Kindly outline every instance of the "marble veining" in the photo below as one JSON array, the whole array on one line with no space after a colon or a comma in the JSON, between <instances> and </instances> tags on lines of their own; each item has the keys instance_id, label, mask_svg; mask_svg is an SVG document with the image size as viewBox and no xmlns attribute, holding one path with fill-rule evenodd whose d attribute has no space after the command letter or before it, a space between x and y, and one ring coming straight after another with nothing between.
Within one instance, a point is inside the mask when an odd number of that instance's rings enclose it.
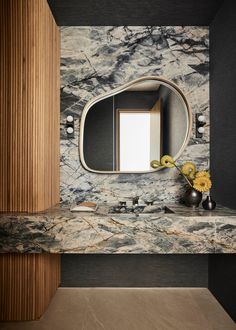
<instances>
[{"instance_id":1,"label":"marble veining","mask_svg":"<svg viewBox=\"0 0 236 330\"><path fill-rule=\"evenodd\" d=\"M155 214L142 214L138 216L129 214L107 214L108 206L101 206L96 213L77 212L73 213L66 207L59 206L48 211L30 215L24 214L0 214L0 252L23 252L38 253L42 252L61 253L143 253L155 253L236 253L236 211L220 208L214 212L210 213L203 210L195 212L188 210L184 207L170 205L171 209L176 212L172 214L159 213Z\"/></svg>"},{"instance_id":2,"label":"marble veining","mask_svg":"<svg viewBox=\"0 0 236 330\"><path fill-rule=\"evenodd\" d=\"M141 174L115 174L111 175L91 173L85 170L82 166L79 159L79 126L81 114L86 103L92 98L139 77L143 76L160 75L175 82L185 93L192 109L193 114L199 112L204 114L208 123L203 139L196 139L194 132L195 128L193 124L193 133L189 143L180 160L192 160L201 168L208 168L209 153L209 27L189 26L181 27L161 26L123 26L119 27L105 26L98 27L61 27L61 38L62 42L61 51L61 202L65 204L88 200L112 203L122 198L128 198L134 193L144 199L154 200L160 202L173 202L179 199L184 188L183 183L175 170L164 170L155 173ZM71 140L66 140L63 124L68 113L75 116L75 138Z\"/></svg>"}]
</instances>

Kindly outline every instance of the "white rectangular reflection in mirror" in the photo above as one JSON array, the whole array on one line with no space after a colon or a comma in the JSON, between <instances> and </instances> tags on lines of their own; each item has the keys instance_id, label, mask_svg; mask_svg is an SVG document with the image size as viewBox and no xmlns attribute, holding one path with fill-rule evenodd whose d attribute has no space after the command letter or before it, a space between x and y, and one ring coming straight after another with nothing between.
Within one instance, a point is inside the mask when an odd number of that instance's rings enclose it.
<instances>
[{"instance_id":1,"label":"white rectangular reflection in mirror","mask_svg":"<svg viewBox=\"0 0 236 330\"><path fill-rule=\"evenodd\" d=\"M120 112L119 117L119 168L120 171L144 171L150 169L150 113L146 112Z\"/></svg>"}]
</instances>

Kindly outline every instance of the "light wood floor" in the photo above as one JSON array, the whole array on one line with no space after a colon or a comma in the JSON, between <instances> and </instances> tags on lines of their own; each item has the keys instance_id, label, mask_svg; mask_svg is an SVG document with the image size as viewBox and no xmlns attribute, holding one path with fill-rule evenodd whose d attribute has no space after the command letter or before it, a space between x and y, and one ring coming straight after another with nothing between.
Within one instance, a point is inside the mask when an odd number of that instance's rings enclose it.
<instances>
[{"instance_id":1,"label":"light wood floor","mask_svg":"<svg viewBox=\"0 0 236 330\"><path fill-rule=\"evenodd\" d=\"M15 323L0 323L0 329L5 330L99 330L191 330L236 330L236 325L234 323L207 289L183 288L141 288L139 289L133 288L60 288L57 292L48 309L44 315L39 321Z\"/></svg>"}]
</instances>

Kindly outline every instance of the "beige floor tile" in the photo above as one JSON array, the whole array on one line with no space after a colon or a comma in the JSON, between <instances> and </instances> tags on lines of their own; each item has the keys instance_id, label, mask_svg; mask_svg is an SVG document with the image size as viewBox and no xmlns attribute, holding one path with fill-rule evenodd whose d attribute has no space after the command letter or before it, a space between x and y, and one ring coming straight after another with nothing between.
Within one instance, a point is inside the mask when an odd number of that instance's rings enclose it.
<instances>
[{"instance_id":1,"label":"beige floor tile","mask_svg":"<svg viewBox=\"0 0 236 330\"><path fill-rule=\"evenodd\" d=\"M0 329L5 330L103 330L216 330L236 330L236 326L217 301L207 289L185 288L112 288L60 288L51 303L47 311L39 321L29 322L0 323Z\"/></svg>"}]
</instances>

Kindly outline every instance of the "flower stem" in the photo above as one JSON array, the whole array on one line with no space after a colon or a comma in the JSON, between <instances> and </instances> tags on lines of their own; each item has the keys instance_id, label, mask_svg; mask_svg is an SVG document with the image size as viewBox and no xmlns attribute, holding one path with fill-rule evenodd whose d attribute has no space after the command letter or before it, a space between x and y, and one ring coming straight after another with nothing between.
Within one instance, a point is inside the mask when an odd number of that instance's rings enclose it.
<instances>
[{"instance_id":1,"label":"flower stem","mask_svg":"<svg viewBox=\"0 0 236 330\"><path fill-rule=\"evenodd\" d=\"M181 170L175 163L173 163L175 167L184 178L187 182L192 189L193 187L193 186L190 181Z\"/></svg>"}]
</instances>

